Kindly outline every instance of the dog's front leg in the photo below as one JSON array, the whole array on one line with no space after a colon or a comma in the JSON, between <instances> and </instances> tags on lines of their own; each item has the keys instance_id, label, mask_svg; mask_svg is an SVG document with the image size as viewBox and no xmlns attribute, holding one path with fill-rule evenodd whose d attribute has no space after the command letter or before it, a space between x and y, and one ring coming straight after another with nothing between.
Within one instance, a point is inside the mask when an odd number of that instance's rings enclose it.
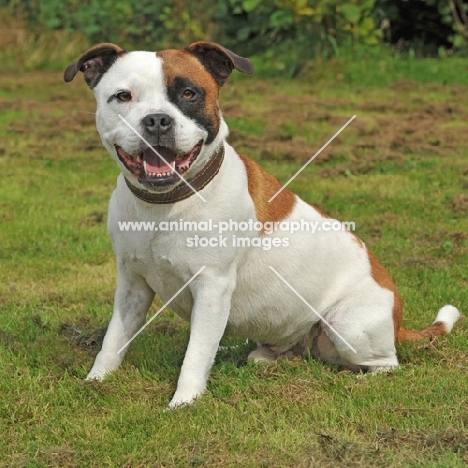
<instances>
[{"instance_id":1,"label":"dog's front leg","mask_svg":"<svg viewBox=\"0 0 468 468\"><path fill-rule=\"evenodd\" d=\"M190 338L178 382L177 389L169 405L172 408L190 403L205 391L207 380L217 352L220 341L224 333L229 315L231 303L231 298L236 278L230 277L220 277L205 271L190 285L194 301L191 317Z\"/></svg>"},{"instance_id":2,"label":"dog's front leg","mask_svg":"<svg viewBox=\"0 0 468 468\"><path fill-rule=\"evenodd\" d=\"M113 314L106 333L101 350L98 354L96 358L93 366L87 377L87 380L95 379L102 380L106 374L115 370L121 363L128 347L121 349L135 334L139 330L143 324L148 310L154 298L154 293L143 278L130 272L124 265L119 265L117 285L115 294Z\"/></svg>"}]
</instances>

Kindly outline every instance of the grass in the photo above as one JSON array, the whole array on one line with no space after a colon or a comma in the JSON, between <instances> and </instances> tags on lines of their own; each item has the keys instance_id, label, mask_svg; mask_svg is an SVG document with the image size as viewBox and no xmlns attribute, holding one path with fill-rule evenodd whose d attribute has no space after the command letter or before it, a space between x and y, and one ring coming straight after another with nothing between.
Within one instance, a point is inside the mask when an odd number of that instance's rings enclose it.
<instances>
[{"instance_id":1,"label":"grass","mask_svg":"<svg viewBox=\"0 0 468 468\"><path fill-rule=\"evenodd\" d=\"M401 367L392 373L362 378L310 360L283 361L266 367L245 363L251 344L219 353L210 378L208 393L192 407L170 412L165 410L174 390L189 334L188 325L167 310L134 342L120 370L103 383L83 382L98 350L111 313L116 272L112 250L105 228L107 204L117 176L117 168L101 146L94 125L94 104L92 94L81 81L65 86L58 71L5 72L0 78L0 167L2 172L0 250L0 434L0 467L150 467L232 467L391 466L464 467L468 461L468 353L466 321L459 322L451 335L431 342L399 345ZM284 183L354 113L358 119L290 185L293 190L336 218L356 221L358 233L393 275L405 301L405 325L414 329L429 325L441 305L451 303L466 312L468 276L468 197L467 74L459 71L465 66L459 60L401 62L370 57L362 68L348 59L317 63L321 68L295 80L237 76L222 89L222 107L232 131L230 139L237 148L255 158ZM150 312L151 316L162 304L156 300Z\"/></svg>"}]
</instances>

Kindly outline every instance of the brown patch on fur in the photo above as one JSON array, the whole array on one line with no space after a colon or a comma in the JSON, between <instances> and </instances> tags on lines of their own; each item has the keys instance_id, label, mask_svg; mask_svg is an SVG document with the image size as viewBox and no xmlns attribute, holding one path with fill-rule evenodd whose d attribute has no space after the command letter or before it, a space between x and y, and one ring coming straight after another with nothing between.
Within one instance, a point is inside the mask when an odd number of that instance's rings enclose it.
<instances>
[{"instance_id":1,"label":"brown patch on fur","mask_svg":"<svg viewBox=\"0 0 468 468\"><path fill-rule=\"evenodd\" d=\"M425 338L430 338L447 334L447 331L443 322L436 322L428 327L420 331L414 331L406 329L402 327L399 329L397 338L398 342L407 341L418 341Z\"/></svg>"},{"instance_id":2,"label":"brown patch on fur","mask_svg":"<svg viewBox=\"0 0 468 468\"><path fill-rule=\"evenodd\" d=\"M219 87L212 75L207 72L205 68L199 60L189 52L185 50L168 49L156 53L156 56L162 59L162 65L166 86L169 88L177 77L185 77L198 86L204 89L205 95L205 103L204 112L213 123L215 128L219 128L220 120L220 114L218 102Z\"/></svg>"},{"instance_id":3,"label":"brown patch on fur","mask_svg":"<svg viewBox=\"0 0 468 468\"><path fill-rule=\"evenodd\" d=\"M425 338L430 338L447 334L447 331L443 322L436 322L421 331L415 331L409 330L401 326L403 313L402 300L390 275L380 263L371 251L368 249L368 254L371 267L371 272L374 279L380 286L394 292L394 298L393 317L395 337L395 342L410 341L418 341Z\"/></svg>"},{"instance_id":4,"label":"brown patch on fur","mask_svg":"<svg viewBox=\"0 0 468 468\"><path fill-rule=\"evenodd\" d=\"M391 276L371 251L368 249L368 255L371 268L371 273L373 278L380 286L393 292L394 294L393 318L394 326L395 341L397 341L402 321L403 310L401 297L398 292Z\"/></svg>"},{"instance_id":5,"label":"brown patch on fur","mask_svg":"<svg viewBox=\"0 0 468 468\"><path fill-rule=\"evenodd\" d=\"M248 189L255 206L257 219L263 223L280 221L284 219L291 213L295 203L295 195L288 189L282 190L269 204L268 200L280 190L282 186L276 178L264 170L258 163L243 155L239 155L246 168L248 179Z\"/></svg>"}]
</instances>

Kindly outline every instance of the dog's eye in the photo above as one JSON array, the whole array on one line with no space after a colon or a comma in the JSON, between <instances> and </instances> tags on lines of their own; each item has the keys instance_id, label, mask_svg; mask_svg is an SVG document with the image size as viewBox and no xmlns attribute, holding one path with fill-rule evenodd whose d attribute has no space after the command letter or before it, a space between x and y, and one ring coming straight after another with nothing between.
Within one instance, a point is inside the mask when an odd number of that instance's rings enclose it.
<instances>
[{"instance_id":1,"label":"dog's eye","mask_svg":"<svg viewBox=\"0 0 468 468\"><path fill-rule=\"evenodd\" d=\"M120 91L122 92L118 92L115 96L119 101L123 102L127 102L131 100L132 98L131 94L130 93L125 91Z\"/></svg>"},{"instance_id":2,"label":"dog's eye","mask_svg":"<svg viewBox=\"0 0 468 468\"><path fill-rule=\"evenodd\" d=\"M185 89L182 95L183 98L188 100L193 98L194 97L196 93L190 89Z\"/></svg>"}]
</instances>

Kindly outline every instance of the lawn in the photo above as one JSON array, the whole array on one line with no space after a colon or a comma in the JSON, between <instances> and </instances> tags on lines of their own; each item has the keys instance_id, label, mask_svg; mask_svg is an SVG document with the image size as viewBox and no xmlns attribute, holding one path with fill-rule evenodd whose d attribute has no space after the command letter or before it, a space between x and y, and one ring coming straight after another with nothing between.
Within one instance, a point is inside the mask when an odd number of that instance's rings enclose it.
<instances>
[{"instance_id":1,"label":"lawn","mask_svg":"<svg viewBox=\"0 0 468 468\"><path fill-rule=\"evenodd\" d=\"M398 346L401 367L390 373L362 377L310 360L287 360L266 366L245 362L252 345L241 339L225 339L240 346L219 352L206 393L194 406L171 411L165 410L175 388L189 334L188 325L167 309L132 344L122 367L105 382L85 382L111 314L116 272L115 261L106 231L107 204L119 170L102 147L94 125L94 98L80 78L66 86L59 71L4 72L0 77L0 217L0 435L0 467L328 467L387 466L464 467L468 462L468 332L464 318L457 323L451 335L434 340ZM354 114L357 119L295 179L289 188L337 219L356 222L357 232L393 275L405 303L404 326L417 329L430 325L440 307L450 302L466 314L468 302L468 77L465 61L457 59L435 60L374 59L317 61L316 67L297 79L278 79L264 62L257 77L235 77L222 88L221 105L231 130L230 142L285 182ZM149 317L163 304L156 298Z\"/></svg>"}]
</instances>

